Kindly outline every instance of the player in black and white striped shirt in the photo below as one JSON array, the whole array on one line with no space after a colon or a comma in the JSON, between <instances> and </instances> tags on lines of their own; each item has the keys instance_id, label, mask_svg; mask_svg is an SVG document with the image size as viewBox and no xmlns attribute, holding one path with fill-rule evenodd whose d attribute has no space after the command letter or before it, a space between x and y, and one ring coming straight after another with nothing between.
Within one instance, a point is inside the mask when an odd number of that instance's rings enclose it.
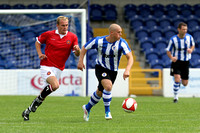
<instances>
[{"instance_id":1,"label":"player in black and white striped shirt","mask_svg":"<svg viewBox=\"0 0 200 133\"><path fill-rule=\"evenodd\" d=\"M178 24L178 34L173 36L170 40L167 49L166 48L168 57L172 60L171 69L171 73L170 71L171 76L174 76L174 88L173 86L174 94L174 103L178 102L178 91L180 87L181 81L184 86L187 86L189 77L189 61L191 58L191 54L193 51L195 47L195 45L193 37L189 34L187 32L187 24L182 22Z\"/></svg>"}]
</instances>

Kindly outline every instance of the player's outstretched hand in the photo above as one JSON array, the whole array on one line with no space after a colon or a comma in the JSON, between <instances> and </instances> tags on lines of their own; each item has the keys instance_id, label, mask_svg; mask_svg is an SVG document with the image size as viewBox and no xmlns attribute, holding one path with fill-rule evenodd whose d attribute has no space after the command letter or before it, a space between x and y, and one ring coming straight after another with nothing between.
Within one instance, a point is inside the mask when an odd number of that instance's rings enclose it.
<instances>
[{"instance_id":1,"label":"player's outstretched hand","mask_svg":"<svg viewBox=\"0 0 200 133\"><path fill-rule=\"evenodd\" d=\"M187 51L190 55L192 53L192 49L190 48L188 48Z\"/></svg>"},{"instance_id":2,"label":"player's outstretched hand","mask_svg":"<svg viewBox=\"0 0 200 133\"><path fill-rule=\"evenodd\" d=\"M40 54L42 55L39 55L39 58L42 60L47 58L48 57L44 54Z\"/></svg>"},{"instance_id":3,"label":"player's outstretched hand","mask_svg":"<svg viewBox=\"0 0 200 133\"><path fill-rule=\"evenodd\" d=\"M82 72L84 68L85 70L85 65L83 63L79 62L77 65L77 69L81 70Z\"/></svg>"},{"instance_id":4,"label":"player's outstretched hand","mask_svg":"<svg viewBox=\"0 0 200 133\"><path fill-rule=\"evenodd\" d=\"M123 78L124 80L129 77L129 71L126 71L126 69L123 75Z\"/></svg>"},{"instance_id":5,"label":"player's outstretched hand","mask_svg":"<svg viewBox=\"0 0 200 133\"><path fill-rule=\"evenodd\" d=\"M78 45L76 45L72 48L76 51L80 51L80 49Z\"/></svg>"}]
</instances>

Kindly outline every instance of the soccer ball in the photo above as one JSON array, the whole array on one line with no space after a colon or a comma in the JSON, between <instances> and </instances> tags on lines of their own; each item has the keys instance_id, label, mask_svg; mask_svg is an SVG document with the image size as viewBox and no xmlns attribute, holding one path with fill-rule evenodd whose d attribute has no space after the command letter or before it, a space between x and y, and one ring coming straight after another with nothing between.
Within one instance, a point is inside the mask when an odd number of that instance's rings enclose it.
<instances>
[{"instance_id":1,"label":"soccer ball","mask_svg":"<svg viewBox=\"0 0 200 133\"><path fill-rule=\"evenodd\" d=\"M122 109L123 108L125 112L130 112L128 113L133 112L137 109L137 102L132 98L127 98L123 101L122 105Z\"/></svg>"}]
</instances>

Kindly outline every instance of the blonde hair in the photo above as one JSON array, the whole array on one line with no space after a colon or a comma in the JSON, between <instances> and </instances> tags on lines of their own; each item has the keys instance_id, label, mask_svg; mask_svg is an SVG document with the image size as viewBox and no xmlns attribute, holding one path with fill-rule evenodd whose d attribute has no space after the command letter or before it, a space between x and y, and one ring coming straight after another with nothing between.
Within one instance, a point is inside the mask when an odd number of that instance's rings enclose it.
<instances>
[{"instance_id":1,"label":"blonde hair","mask_svg":"<svg viewBox=\"0 0 200 133\"><path fill-rule=\"evenodd\" d=\"M67 20L68 22L68 17L63 16L59 16L56 21L56 22L59 26L60 20Z\"/></svg>"}]
</instances>

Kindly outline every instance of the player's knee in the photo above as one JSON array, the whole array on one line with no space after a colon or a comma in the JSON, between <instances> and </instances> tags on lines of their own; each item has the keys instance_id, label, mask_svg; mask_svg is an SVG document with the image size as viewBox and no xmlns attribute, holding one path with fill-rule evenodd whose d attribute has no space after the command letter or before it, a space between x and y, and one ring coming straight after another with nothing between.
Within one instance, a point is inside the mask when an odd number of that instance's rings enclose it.
<instances>
[{"instance_id":1,"label":"player's knee","mask_svg":"<svg viewBox=\"0 0 200 133\"><path fill-rule=\"evenodd\" d=\"M104 89L107 91L111 91L112 89L112 85L107 85Z\"/></svg>"},{"instance_id":2,"label":"player's knee","mask_svg":"<svg viewBox=\"0 0 200 133\"><path fill-rule=\"evenodd\" d=\"M58 89L59 88L59 84L54 84L53 83L52 88L54 91Z\"/></svg>"},{"instance_id":3,"label":"player's knee","mask_svg":"<svg viewBox=\"0 0 200 133\"><path fill-rule=\"evenodd\" d=\"M185 86L187 86L189 84L187 83L181 83Z\"/></svg>"},{"instance_id":4,"label":"player's knee","mask_svg":"<svg viewBox=\"0 0 200 133\"><path fill-rule=\"evenodd\" d=\"M182 80L182 85L187 86L188 84L188 80Z\"/></svg>"}]
</instances>

